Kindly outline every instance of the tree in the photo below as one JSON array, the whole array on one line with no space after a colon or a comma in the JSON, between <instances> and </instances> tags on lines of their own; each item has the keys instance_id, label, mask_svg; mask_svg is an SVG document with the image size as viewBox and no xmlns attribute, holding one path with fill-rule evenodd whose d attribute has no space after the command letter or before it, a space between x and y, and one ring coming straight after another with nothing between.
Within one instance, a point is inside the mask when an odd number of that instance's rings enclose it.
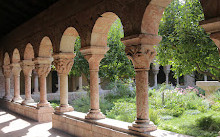
<instances>
[{"instance_id":1,"label":"tree","mask_svg":"<svg viewBox=\"0 0 220 137\"><path fill-rule=\"evenodd\" d=\"M105 54L105 58L103 58L100 64L100 69L99 73L100 77L111 81L115 81L119 79L124 80L122 79L127 79L133 77L134 77L134 70L130 60L126 57L124 44L121 42L121 38L124 37L122 24L121 23L120 19L118 19L112 25L108 34L108 39L107 43L109 48L110 48L108 52ZM80 51L81 44L80 40L80 36L76 39L74 51L76 55L74 59L74 64L71 70L70 74L74 75L75 76L80 76L84 73L87 78L88 83L89 81L89 65L87 61L83 56Z\"/></svg>"},{"instance_id":2,"label":"tree","mask_svg":"<svg viewBox=\"0 0 220 137\"><path fill-rule=\"evenodd\" d=\"M113 81L120 79L120 80L127 79L133 77L134 77L134 70L133 65L132 65L130 60L126 57L125 50L125 45L121 42L121 38L125 37L124 36L123 29L120 19L117 19L112 25L108 34L108 39L107 44L110 49L109 50L106 54L104 59L101 62L99 74L100 74L100 77Z\"/></svg>"},{"instance_id":3,"label":"tree","mask_svg":"<svg viewBox=\"0 0 220 137\"><path fill-rule=\"evenodd\" d=\"M80 51L81 45L80 37L77 37L76 41L75 42L74 52L76 55L74 59L74 63L72 68L70 72L71 75L78 76L78 77L82 75L83 73L86 77L89 84L89 65L87 61L81 53Z\"/></svg>"},{"instance_id":4,"label":"tree","mask_svg":"<svg viewBox=\"0 0 220 137\"><path fill-rule=\"evenodd\" d=\"M176 76L180 76L194 72L192 71L197 71L202 74L205 74L219 81L220 81L220 68L219 55L217 47L210 38L208 34L206 34L203 28L199 25L199 21L203 20L204 18L201 5L198 0L187 0L183 2L179 0L173 0L173 2L169 5L165 11L159 27L159 33L162 37L162 40L158 47L156 47L158 55L157 56L157 62L162 65L172 65L172 71L174 71Z\"/></svg>"}]
</instances>

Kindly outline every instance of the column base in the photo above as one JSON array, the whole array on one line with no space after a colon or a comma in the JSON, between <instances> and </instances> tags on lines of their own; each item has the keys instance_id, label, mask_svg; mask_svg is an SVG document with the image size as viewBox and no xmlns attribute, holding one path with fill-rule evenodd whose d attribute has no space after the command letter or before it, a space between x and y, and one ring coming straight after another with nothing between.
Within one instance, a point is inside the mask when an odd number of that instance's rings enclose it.
<instances>
[{"instance_id":1,"label":"column base","mask_svg":"<svg viewBox=\"0 0 220 137\"><path fill-rule=\"evenodd\" d=\"M9 95L10 96L5 96L2 98L6 101L11 101L11 96Z\"/></svg>"},{"instance_id":2,"label":"column base","mask_svg":"<svg viewBox=\"0 0 220 137\"><path fill-rule=\"evenodd\" d=\"M61 105L55 108L55 113L57 114L61 114L67 112L73 111L75 109L71 106L67 105Z\"/></svg>"},{"instance_id":3,"label":"column base","mask_svg":"<svg viewBox=\"0 0 220 137\"><path fill-rule=\"evenodd\" d=\"M49 102L43 103L39 102L37 105L37 108L44 107L51 107L50 103Z\"/></svg>"},{"instance_id":4,"label":"column base","mask_svg":"<svg viewBox=\"0 0 220 137\"><path fill-rule=\"evenodd\" d=\"M35 91L34 90L33 95L39 95L40 93L38 90L37 92Z\"/></svg>"},{"instance_id":5,"label":"column base","mask_svg":"<svg viewBox=\"0 0 220 137\"><path fill-rule=\"evenodd\" d=\"M157 130L157 126L155 125L154 124L154 123L150 121L151 122L141 122L146 120L137 120L131 125L133 126L129 126L129 129L135 131L143 133L144 132L154 131Z\"/></svg>"},{"instance_id":6,"label":"column base","mask_svg":"<svg viewBox=\"0 0 220 137\"><path fill-rule=\"evenodd\" d=\"M105 119L106 118L104 114L103 115L101 111L100 113L100 109L97 110L91 109L90 110L85 117L87 119L97 120L100 119Z\"/></svg>"},{"instance_id":7,"label":"column base","mask_svg":"<svg viewBox=\"0 0 220 137\"><path fill-rule=\"evenodd\" d=\"M14 97L12 100L12 102L18 102L22 101L22 99L19 95L19 97Z\"/></svg>"},{"instance_id":8,"label":"column base","mask_svg":"<svg viewBox=\"0 0 220 137\"><path fill-rule=\"evenodd\" d=\"M21 104L23 105L27 105L29 103L35 103L33 99L31 98L32 99L27 99L23 100Z\"/></svg>"}]
</instances>

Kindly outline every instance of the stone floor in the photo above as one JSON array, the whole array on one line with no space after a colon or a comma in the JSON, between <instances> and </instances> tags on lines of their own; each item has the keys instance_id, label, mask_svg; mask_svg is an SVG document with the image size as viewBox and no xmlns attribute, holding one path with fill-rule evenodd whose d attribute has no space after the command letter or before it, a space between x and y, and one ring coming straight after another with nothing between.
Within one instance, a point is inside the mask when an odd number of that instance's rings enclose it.
<instances>
[{"instance_id":1,"label":"stone floor","mask_svg":"<svg viewBox=\"0 0 220 137\"><path fill-rule=\"evenodd\" d=\"M46 123L39 123L32 120L24 117L20 115L18 115L14 113L0 108L0 137L71 137L71 136L60 131L55 129L52 129L52 122Z\"/></svg>"}]
</instances>

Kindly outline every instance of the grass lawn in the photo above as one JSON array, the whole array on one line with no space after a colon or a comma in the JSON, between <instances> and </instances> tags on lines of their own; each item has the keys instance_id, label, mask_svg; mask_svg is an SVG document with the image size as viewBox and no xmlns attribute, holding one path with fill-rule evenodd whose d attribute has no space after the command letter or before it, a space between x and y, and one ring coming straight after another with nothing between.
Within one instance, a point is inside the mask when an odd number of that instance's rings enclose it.
<instances>
[{"instance_id":1,"label":"grass lawn","mask_svg":"<svg viewBox=\"0 0 220 137\"><path fill-rule=\"evenodd\" d=\"M200 128L196 126L196 119L200 118L204 116L208 116L213 115L213 117L220 117L220 112L211 111L211 110L205 113L195 114L197 115L184 114L180 117L177 117L170 120L161 120L159 124L158 128L162 129L167 130L178 133L185 134L193 136L202 137L215 137L219 134L215 131L209 131L203 130Z\"/></svg>"}]
</instances>

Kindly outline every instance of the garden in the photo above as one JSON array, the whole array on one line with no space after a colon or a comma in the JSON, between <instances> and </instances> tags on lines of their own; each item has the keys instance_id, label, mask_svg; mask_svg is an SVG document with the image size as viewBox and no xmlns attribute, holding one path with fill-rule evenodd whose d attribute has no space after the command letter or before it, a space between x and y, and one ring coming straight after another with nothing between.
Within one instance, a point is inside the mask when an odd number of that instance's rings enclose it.
<instances>
[{"instance_id":1,"label":"garden","mask_svg":"<svg viewBox=\"0 0 220 137\"><path fill-rule=\"evenodd\" d=\"M161 129L183 134L200 137L216 137L220 129L220 92L219 90L207 99L205 96L205 92L201 89L194 87L181 88L163 84L149 90L150 119ZM132 88L129 83L120 81L110 84L111 92L105 96L100 97L100 107L101 111L105 114L107 118L115 119L127 122L132 122L135 120L136 112L136 107L135 88ZM78 99L72 101L71 104L76 111L87 113L90 107L89 93L88 91L88 95ZM59 101L51 101L53 108L59 105Z\"/></svg>"}]
</instances>

